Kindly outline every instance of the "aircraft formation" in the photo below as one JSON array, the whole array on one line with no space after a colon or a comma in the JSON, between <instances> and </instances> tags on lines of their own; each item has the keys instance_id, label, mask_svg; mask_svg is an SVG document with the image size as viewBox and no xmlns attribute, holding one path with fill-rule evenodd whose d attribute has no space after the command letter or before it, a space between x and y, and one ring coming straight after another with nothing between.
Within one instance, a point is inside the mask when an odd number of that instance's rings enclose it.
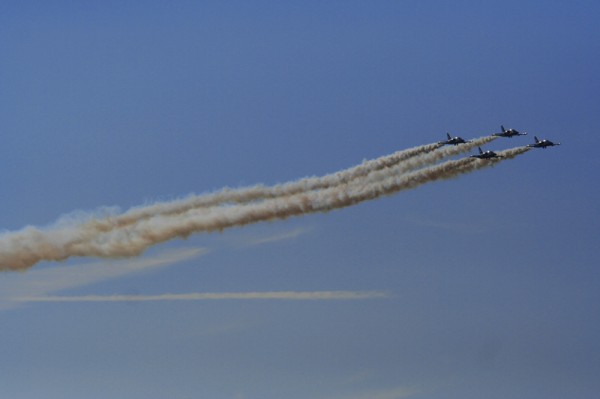
<instances>
[{"instance_id":1,"label":"aircraft formation","mask_svg":"<svg viewBox=\"0 0 600 399\"><path fill-rule=\"evenodd\" d=\"M213 192L135 207L123 212L94 212L82 217L65 219L49 228L26 227L20 230L0 233L0 271L28 269L40 261L61 261L73 257L90 257L117 258L138 256L150 247L177 238L187 238L190 234L219 232L229 228L311 214L333 211L438 181L449 179L509 160L534 148L544 148L560 144L535 138L535 143L496 152L479 149L479 154L459 159L447 159L488 143L499 137L510 137L522 134L513 129L502 128L502 133L475 138L469 141L447 134L447 140L417 146L365 161L357 165L320 176L302 178L270 186L262 184L231 189L227 187Z\"/></svg>"},{"instance_id":2,"label":"aircraft formation","mask_svg":"<svg viewBox=\"0 0 600 399\"><path fill-rule=\"evenodd\" d=\"M515 129L510 128L508 129L501 125L502 132L492 134L491 136L511 138L515 136L523 136L527 135L527 131L522 133ZM471 155L470 157L484 160L496 158L502 158L502 156L490 150L484 151L478 146L479 153L475 155ZM547 148L547 147L560 145L560 143L555 143L547 139L539 140L537 136L534 136L535 143L526 145L529 148ZM447 132L447 140L438 142L441 145L457 145L471 142L458 136L453 137Z\"/></svg>"}]
</instances>

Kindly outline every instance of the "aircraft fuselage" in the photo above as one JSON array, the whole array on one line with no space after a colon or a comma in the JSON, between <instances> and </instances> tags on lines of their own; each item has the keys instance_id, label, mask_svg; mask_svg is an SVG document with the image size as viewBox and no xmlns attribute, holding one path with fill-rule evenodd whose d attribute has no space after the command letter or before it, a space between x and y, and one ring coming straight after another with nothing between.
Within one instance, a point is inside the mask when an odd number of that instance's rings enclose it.
<instances>
[{"instance_id":1,"label":"aircraft fuselage","mask_svg":"<svg viewBox=\"0 0 600 399\"><path fill-rule=\"evenodd\" d=\"M536 143L527 145L528 147L533 148L543 148L545 149L547 147L560 145L560 143L555 143L549 140L543 139L545 140L540 140L536 137L534 137Z\"/></svg>"}]
</instances>

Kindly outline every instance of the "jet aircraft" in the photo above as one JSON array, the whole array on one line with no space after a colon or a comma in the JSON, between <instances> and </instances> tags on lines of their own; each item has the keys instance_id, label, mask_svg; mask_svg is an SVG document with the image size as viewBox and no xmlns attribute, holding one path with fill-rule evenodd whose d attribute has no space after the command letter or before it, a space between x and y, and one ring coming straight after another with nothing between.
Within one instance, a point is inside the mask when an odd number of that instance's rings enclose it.
<instances>
[{"instance_id":1,"label":"jet aircraft","mask_svg":"<svg viewBox=\"0 0 600 399\"><path fill-rule=\"evenodd\" d=\"M466 141L462 138L457 136L452 138L448 132L447 135L448 140L439 142L438 144L447 145L456 145L464 143L466 143L469 141Z\"/></svg>"},{"instance_id":2,"label":"jet aircraft","mask_svg":"<svg viewBox=\"0 0 600 399\"><path fill-rule=\"evenodd\" d=\"M511 138L514 136L523 136L528 134L526 132L522 133L514 129L510 128L511 129L506 129L501 125L502 132L500 133L494 133L493 136L502 137L507 137Z\"/></svg>"},{"instance_id":3,"label":"jet aircraft","mask_svg":"<svg viewBox=\"0 0 600 399\"><path fill-rule=\"evenodd\" d=\"M549 140L543 139L545 140L540 140L535 136L534 135L535 142L536 143L527 145L527 147L534 148L543 148L545 149L546 147L560 145L560 143L555 143Z\"/></svg>"},{"instance_id":4,"label":"jet aircraft","mask_svg":"<svg viewBox=\"0 0 600 399\"><path fill-rule=\"evenodd\" d=\"M480 147L478 147L479 151L479 154L469 156L472 158L487 159L496 158L500 158L503 156L498 155L494 152L489 150L484 152Z\"/></svg>"}]
</instances>

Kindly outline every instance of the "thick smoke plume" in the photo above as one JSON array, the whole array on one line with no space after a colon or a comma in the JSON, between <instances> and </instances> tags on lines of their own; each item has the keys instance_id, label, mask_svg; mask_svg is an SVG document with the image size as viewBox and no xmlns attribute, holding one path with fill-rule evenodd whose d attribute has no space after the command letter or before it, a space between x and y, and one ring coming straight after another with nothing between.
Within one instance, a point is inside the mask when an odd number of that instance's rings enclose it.
<instances>
[{"instance_id":1,"label":"thick smoke plume","mask_svg":"<svg viewBox=\"0 0 600 399\"><path fill-rule=\"evenodd\" d=\"M183 199L156 203L152 205L134 208L121 215L103 219L95 219L89 222L98 230L105 231L123 227L130 224L159 215L171 215L184 213L192 209L209 207L226 204L241 204L261 200L293 195L304 192L329 188L345 184L379 170L392 167L399 166L397 173L405 172L428 165L446 158L467 152L478 146L491 142L498 137L486 136L459 146L453 146L442 148L442 144L434 143L396 152L390 155L371 160L365 161L359 165L331 174L318 177L309 177L286 183L271 186L257 185L250 187L235 189L226 188L213 193L196 196L190 196Z\"/></svg>"},{"instance_id":2,"label":"thick smoke plume","mask_svg":"<svg viewBox=\"0 0 600 399\"><path fill-rule=\"evenodd\" d=\"M527 147L508 150L497 153L503 157L484 161L472 157L438 163L441 159L458 154L493 139L486 137L461 146L439 148L438 143L395 153L321 178L308 178L271 187L259 186L236 190L224 190L216 193L190 197L170 203L161 203L135 209L118 216L92 219L82 223L62 224L46 229L28 227L20 231L6 233L0 236L0 270L13 270L26 269L43 260L63 260L73 256L118 257L136 256L151 246L162 242L200 232L212 232L259 222L339 209L416 187L429 182L451 178L513 158L527 151Z\"/></svg>"}]
</instances>

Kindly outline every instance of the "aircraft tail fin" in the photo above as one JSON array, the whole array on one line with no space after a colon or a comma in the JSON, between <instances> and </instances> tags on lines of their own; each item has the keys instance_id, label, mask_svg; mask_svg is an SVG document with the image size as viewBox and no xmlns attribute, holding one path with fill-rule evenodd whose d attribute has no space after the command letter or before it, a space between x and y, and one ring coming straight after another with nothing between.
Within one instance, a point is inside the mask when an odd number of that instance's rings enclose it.
<instances>
[{"instance_id":1,"label":"aircraft tail fin","mask_svg":"<svg viewBox=\"0 0 600 399\"><path fill-rule=\"evenodd\" d=\"M448 132L447 135L448 140L451 140L451 136Z\"/></svg>"},{"instance_id":2,"label":"aircraft tail fin","mask_svg":"<svg viewBox=\"0 0 600 399\"><path fill-rule=\"evenodd\" d=\"M480 155L481 154L483 154L483 152L481 148L482 147L478 147Z\"/></svg>"},{"instance_id":3,"label":"aircraft tail fin","mask_svg":"<svg viewBox=\"0 0 600 399\"><path fill-rule=\"evenodd\" d=\"M503 125L501 125L501 129L503 133L507 131L506 130Z\"/></svg>"},{"instance_id":4,"label":"aircraft tail fin","mask_svg":"<svg viewBox=\"0 0 600 399\"><path fill-rule=\"evenodd\" d=\"M538 140L537 136L534 136L535 142L538 143L539 143L539 138Z\"/></svg>"}]
</instances>

